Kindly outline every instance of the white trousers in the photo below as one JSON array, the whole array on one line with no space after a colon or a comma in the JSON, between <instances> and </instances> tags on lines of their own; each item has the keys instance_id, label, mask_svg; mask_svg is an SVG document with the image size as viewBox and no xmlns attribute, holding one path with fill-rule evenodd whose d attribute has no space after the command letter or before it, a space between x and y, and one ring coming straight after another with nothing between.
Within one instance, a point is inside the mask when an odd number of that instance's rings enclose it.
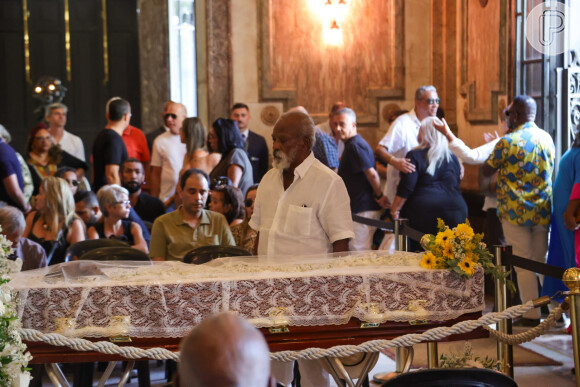
<instances>
[{"instance_id":1,"label":"white trousers","mask_svg":"<svg viewBox=\"0 0 580 387\"><path fill-rule=\"evenodd\" d=\"M353 224L354 238L349 241L349 250L354 251L370 250L372 246L372 242L373 236L376 230L376 227L374 227L355 222ZM356 215L367 218L379 220L380 216L380 210L375 210L373 211L365 211L356 213Z\"/></svg>"},{"instance_id":2,"label":"white trousers","mask_svg":"<svg viewBox=\"0 0 580 387\"><path fill-rule=\"evenodd\" d=\"M507 244L512 246L512 254L525 258L544 263L546 262L546 255L548 248L548 225L528 226L518 226L502 219L502 225L506 242ZM523 303L539 297L538 290L536 273L517 267L515 267L517 275L519 293ZM541 315L539 308L535 308L523 315L523 317L531 319L539 319ZM542 283L543 278L539 277Z\"/></svg>"},{"instance_id":3,"label":"white trousers","mask_svg":"<svg viewBox=\"0 0 580 387\"><path fill-rule=\"evenodd\" d=\"M306 387L330 387L330 375L325 371L317 360L298 359L298 361L301 378L301 386ZM289 362L273 361L271 363L271 372L278 382L285 386L289 386L293 379L293 370L294 362L290 361Z\"/></svg>"}]
</instances>

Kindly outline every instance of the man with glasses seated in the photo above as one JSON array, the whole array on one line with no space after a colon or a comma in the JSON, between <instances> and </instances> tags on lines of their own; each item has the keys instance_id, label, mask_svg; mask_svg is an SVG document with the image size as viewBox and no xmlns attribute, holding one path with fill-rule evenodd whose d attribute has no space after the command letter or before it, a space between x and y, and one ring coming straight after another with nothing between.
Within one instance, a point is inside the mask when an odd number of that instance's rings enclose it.
<instances>
[{"instance_id":1,"label":"man with glasses seated","mask_svg":"<svg viewBox=\"0 0 580 387\"><path fill-rule=\"evenodd\" d=\"M206 173L198 169L193 168L185 171L181 177L180 184L182 191L182 205L174 211L159 217L154 223L151 235L150 256L156 261L171 260L180 261L186 253L197 247L212 245L222 245L235 246L235 242L228 225L226 218L221 214L205 209L209 191L209 178Z\"/></svg>"}]
</instances>

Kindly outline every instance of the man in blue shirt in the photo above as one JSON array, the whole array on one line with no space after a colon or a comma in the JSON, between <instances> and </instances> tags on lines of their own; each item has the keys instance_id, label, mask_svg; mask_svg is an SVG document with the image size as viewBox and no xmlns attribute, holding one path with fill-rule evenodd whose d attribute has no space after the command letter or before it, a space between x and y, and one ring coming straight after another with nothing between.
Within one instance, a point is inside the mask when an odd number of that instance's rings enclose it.
<instances>
[{"instance_id":1,"label":"man in blue shirt","mask_svg":"<svg viewBox=\"0 0 580 387\"><path fill-rule=\"evenodd\" d=\"M22 169L19 161L13 148L0 138L0 201L5 202L10 205L18 207L22 211L27 212L30 210L30 206L27 202L23 192L24 186L24 182L22 174Z\"/></svg>"},{"instance_id":2,"label":"man in blue shirt","mask_svg":"<svg viewBox=\"0 0 580 387\"><path fill-rule=\"evenodd\" d=\"M345 144L345 149L342 155L338 171L339 176L343 179L349 195L352 213L367 218L378 219L380 215L380 208L390 208L390 203L381 190L379 176L374 167L375 161L372 148L357 132L355 112L349 108L342 108L332 117L338 125L337 130L341 139ZM354 222L354 229L355 237L349 241L350 251L365 250L370 250L374 232L377 228Z\"/></svg>"}]
</instances>

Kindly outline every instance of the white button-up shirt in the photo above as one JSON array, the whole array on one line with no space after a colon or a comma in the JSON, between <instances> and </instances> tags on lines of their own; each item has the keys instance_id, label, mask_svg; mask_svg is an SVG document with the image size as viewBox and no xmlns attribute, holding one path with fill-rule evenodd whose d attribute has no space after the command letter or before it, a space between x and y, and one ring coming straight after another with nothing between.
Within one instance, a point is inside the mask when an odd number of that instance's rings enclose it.
<instances>
[{"instance_id":1,"label":"white button-up shirt","mask_svg":"<svg viewBox=\"0 0 580 387\"><path fill-rule=\"evenodd\" d=\"M354 237L350 201L347 191L342 179L338 175L314 158L313 153L308 156L294 171L294 182L284 191L282 170L274 168L266 173L259 185L253 214L249 224L255 230L259 231L259 239L258 254L271 256L280 255L306 255L332 252L332 242Z\"/></svg>"},{"instance_id":2,"label":"white button-up shirt","mask_svg":"<svg viewBox=\"0 0 580 387\"><path fill-rule=\"evenodd\" d=\"M388 152L395 157L400 158L404 158L409 151L419 145L417 138L420 126L420 122L416 115L415 110L411 111L400 116L393 122L385 136L380 140L379 145L386 147ZM400 172L396 168L389 164L387 167L387 179L384 190L384 193L392 204L394 200L400 178Z\"/></svg>"}]
</instances>

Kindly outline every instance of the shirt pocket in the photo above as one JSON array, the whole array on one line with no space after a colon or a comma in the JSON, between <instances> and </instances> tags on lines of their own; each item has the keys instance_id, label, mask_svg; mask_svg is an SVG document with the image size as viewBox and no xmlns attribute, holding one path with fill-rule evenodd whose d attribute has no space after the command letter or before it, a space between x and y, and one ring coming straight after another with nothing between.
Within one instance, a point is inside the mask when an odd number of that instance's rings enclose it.
<instances>
[{"instance_id":1,"label":"shirt pocket","mask_svg":"<svg viewBox=\"0 0 580 387\"><path fill-rule=\"evenodd\" d=\"M311 227L313 215L313 209L311 208L294 205L289 205L288 210L287 217L284 229L285 233L292 235L305 236L310 236L311 232Z\"/></svg>"}]
</instances>

